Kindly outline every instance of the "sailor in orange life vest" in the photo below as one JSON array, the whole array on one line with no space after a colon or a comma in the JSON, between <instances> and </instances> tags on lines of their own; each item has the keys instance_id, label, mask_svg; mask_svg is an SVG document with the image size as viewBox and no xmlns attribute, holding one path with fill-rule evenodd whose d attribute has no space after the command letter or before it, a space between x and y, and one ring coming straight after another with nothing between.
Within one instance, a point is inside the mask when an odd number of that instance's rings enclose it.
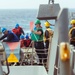
<instances>
[{"instance_id":1,"label":"sailor in orange life vest","mask_svg":"<svg viewBox=\"0 0 75 75\"><path fill-rule=\"evenodd\" d=\"M75 20L73 18L73 21L72 19L70 23L72 27L70 28L69 33L70 45L71 43L74 47L75 45Z\"/></svg>"},{"instance_id":2,"label":"sailor in orange life vest","mask_svg":"<svg viewBox=\"0 0 75 75\"><path fill-rule=\"evenodd\" d=\"M29 47L31 43L31 38L30 40L27 36L25 39L24 35L21 35L20 38L20 47L23 48Z\"/></svg>"},{"instance_id":3,"label":"sailor in orange life vest","mask_svg":"<svg viewBox=\"0 0 75 75\"><path fill-rule=\"evenodd\" d=\"M5 29L7 28L2 28L1 30L4 35L1 37L0 36L0 40L3 40L3 42L18 42L19 40L17 36L16 37L16 33L15 35L12 31ZM5 38L7 39L4 39Z\"/></svg>"},{"instance_id":4,"label":"sailor in orange life vest","mask_svg":"<svg viewBox=\"0 0 75 75\"><path fill-rule=\"evenodd\" d=\"M37 30L31 30L32 34L31 32L31 40L35 41L34 42L34 44L36 51L36 52L39 58L39 62L41 62L38 64L42 64L42 59L44 63L45 62L47 61L46 58L46 57L44 49L43 34L43 30L41 26L41 23L39 19L37 19L35 23L36 29Z\"/></svg>"},{"instance_id":5,"label":"sailor in orange life vest","mask_svg":"<svg viewBox=\"0 0 75 75\"><path fill-rule=\"evenodd\" d=\"M19 34L18 36L19 31L17 27L15 26L16 27L11 30L17 35L18 39L19 38Z\"/></svg>"},{"instance_id":6,"label":"sailor in orange life vest","mask_svg":"<svg viewBox=\"0 0 75 75\"><path fill-rule=\"evenodd\" d=\"M20 47L22 48L26 48L25 44L26 46L26 44L24 40L25 40L25 39L24 35L21 35L20 38Z\"/></svg>"},{"instance_id":7,"label":"sailor in orange life vest","mask_svg":"<svg viewBox=\"0 0 75 75\"><path fill-rule=\"evenodd\" d=\"M20 24L16 24L15 28L16 28L18 32L18 33L19 40L22 33L24 35L25 34L23 30L19 25Z\"/></svg>"}]
</instances>

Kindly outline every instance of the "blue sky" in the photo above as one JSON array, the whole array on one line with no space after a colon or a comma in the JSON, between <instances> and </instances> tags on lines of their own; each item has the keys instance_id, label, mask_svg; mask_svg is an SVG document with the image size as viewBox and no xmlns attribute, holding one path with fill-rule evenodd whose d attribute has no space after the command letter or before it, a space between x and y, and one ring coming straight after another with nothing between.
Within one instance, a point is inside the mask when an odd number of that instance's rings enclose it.
<instances>
[{"instance_id":1,"label":"blue sky","mask_svg":"<svg viewBox=\"0 0 75 75\"><path fill-rule=\"evenodd\" d=\"M48 0L0 0L0 9L38 9L40 4L48 4ZM55 3L59 3L61 8L66 8L64 7L69 8L75 8L75 0L55 0Z\"/></svg>"}]
</instances>

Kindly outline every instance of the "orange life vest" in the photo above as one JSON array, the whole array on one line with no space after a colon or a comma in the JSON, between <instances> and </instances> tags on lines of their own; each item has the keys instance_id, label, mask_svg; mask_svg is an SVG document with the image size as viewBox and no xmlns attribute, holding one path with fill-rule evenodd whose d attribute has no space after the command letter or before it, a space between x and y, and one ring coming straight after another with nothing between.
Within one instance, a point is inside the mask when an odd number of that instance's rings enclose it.
<instances>
[{"instance_id":1,"label":"orange life vest","mask_svg":"<svg viewBox=\"0 0 75 75\"><path fill-rule=\"evenodd\" d=\"M18 29L14 29L16 28L12 29L12 31L16 34L18 34Z\"/></svg>"},{"instance_id":2,"label":"orange life vest","mask_svg":"<svg viewBox=\"0 0 75 75\"><path fill-rule=\"evenodd\" d=\"M20 45L21 49L23 47L29 47L29 46L31 42L31 40L29 38L28 40L22 39L24 40L20 40Z\"/></svg>"},{"instance_id":3,"label":"orange life vest","mask_svg":"<svg viewBox=\"0 0 75 75\"><path fill-rule=\"evenodd\" d=\"M23 28L19 27L18 28L18 34L21 34L22 33L21 30Z\"/></svg>"}]
</instances>

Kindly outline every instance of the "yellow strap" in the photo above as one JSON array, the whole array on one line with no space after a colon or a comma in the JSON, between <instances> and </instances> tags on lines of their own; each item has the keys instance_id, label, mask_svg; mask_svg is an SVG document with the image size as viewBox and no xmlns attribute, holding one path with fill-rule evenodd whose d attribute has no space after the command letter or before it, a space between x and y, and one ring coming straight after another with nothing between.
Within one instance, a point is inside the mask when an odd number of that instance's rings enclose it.
<instances>
[{"instance_id":1,"label":"yellow strap","mask_svg":"<svg viewBox=\"0 0 75 75\"><path fill-rule=\"evenodd\" d=\"M45 29L48 30L51 36L52 34L53 36L53 31L49 28Z\"/></svg>"},{"instance_id":2,"label":"yellow strap","mask_svg":"<svg viewBox=\"0 0 75 75\"><path fill-rule=\"evenodd\" d=\"M69 37L73 36L72 35L71 33L74 28L75 30L75 27L72 27L69 31Z\"/></svg>"}]
</instances>

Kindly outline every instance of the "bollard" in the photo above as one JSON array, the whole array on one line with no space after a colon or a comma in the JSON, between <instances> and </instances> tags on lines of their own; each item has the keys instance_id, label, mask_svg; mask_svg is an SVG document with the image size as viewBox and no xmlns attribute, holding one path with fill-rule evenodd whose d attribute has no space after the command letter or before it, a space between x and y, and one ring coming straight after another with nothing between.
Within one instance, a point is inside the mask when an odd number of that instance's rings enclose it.
<instances>
[{"instance_id":1,"label":"bollard","mask_svg":"<svg viewBox=\"0 0 75 75\"><path fill-rule=\"evenodd\" d=\"M60 57L61 61L65 62L69 60L70 60L70 48L68 43L63 42L59 44L61 45L59 46L60 48Z\"/></svg>"}]
</instances>

